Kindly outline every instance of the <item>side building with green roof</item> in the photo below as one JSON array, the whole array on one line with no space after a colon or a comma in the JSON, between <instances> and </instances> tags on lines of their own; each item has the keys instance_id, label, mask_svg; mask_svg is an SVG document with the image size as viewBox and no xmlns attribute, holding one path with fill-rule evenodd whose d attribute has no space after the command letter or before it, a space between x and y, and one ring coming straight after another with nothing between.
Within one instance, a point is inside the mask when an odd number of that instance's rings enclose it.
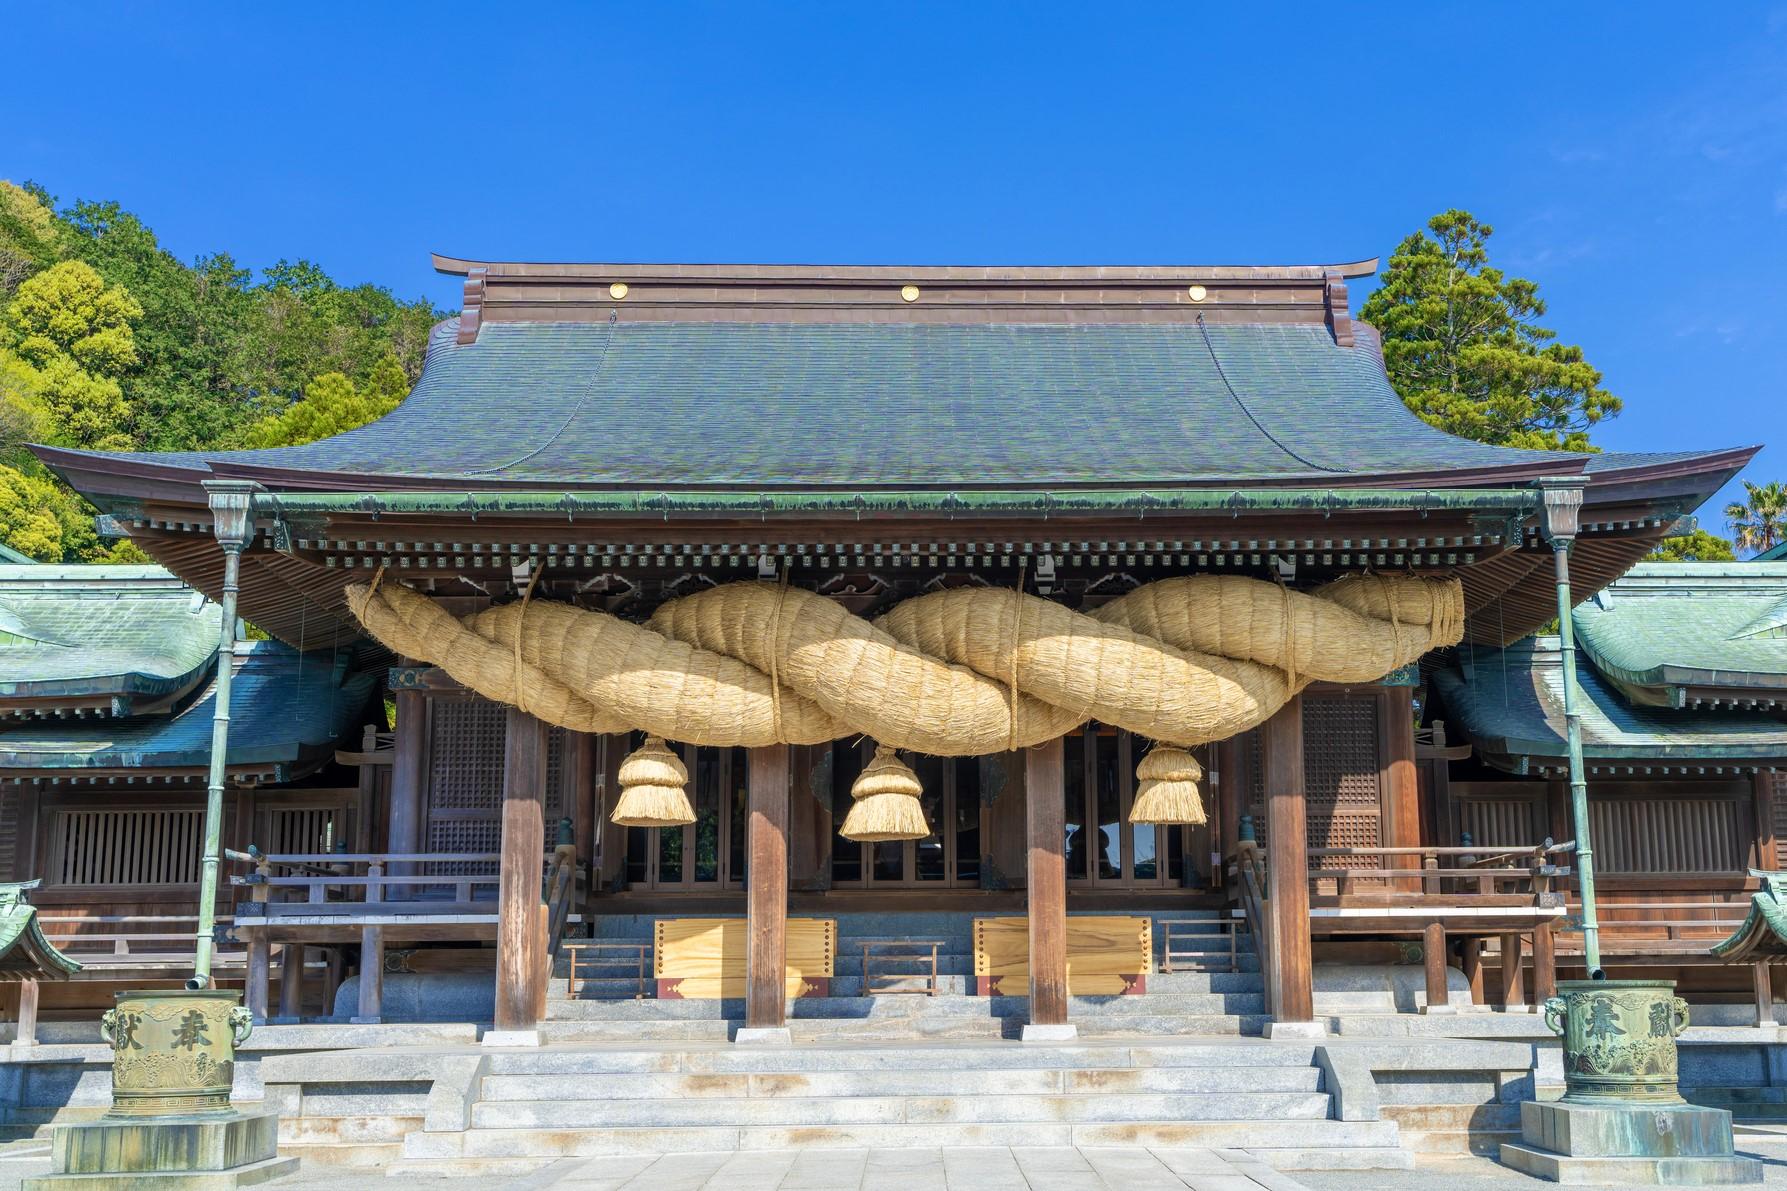
<instances>
[{"instance_id":1,"label":"side building with green roof","mask_svg":"<svg viewBox=\"0 0 1787 1191\"><path fill-rule=\"evenodd\" d=\"M91 1017L118 982L176 985L188 975L197 902L206 777L211 744L220 607L159 566L0 565L0 883L37 883L30 896L41 932L83 964L74 978L42 990L44 1014ZM358 775L336 763L337 752L362 749L367 731L382 720L381 670L362 666L365 650L299 650L276 640L255 640L235 646L224 841L230 847L270 839L286 850L321 851L353 841ZM238 963L224 975L241 980L240 947L224 948ZM229 915L228 887L219 912Z\"/></svg>"},{"instance_id":2,"label":"side building with green roof","mask_svg":"<svg viewBox=\"0 0 1787 1191\"><path fill-rule=\"evenodd\" d=\"M1759 873L1787 867L1787 561L1641 564L1573 610L1571 620L1579 650L1583 753L1589 782L1590 829L1602 905L1603 949L1622 966L1678 978L1692 999L1751 1003L1759 989L1740 957L1712 950L1744 920L1752 897L1765 887ZM1562 658L1558 637L1540 635L1499 648L1466 644L1430 665L1431 719L1441 740L1470 742L1431 766L1437 811L1450 833L1486 850L1540 836L1570 839ZM1579 963L1580 934L1559 935L1561 975Z\"/></svg>"}]
</instances>

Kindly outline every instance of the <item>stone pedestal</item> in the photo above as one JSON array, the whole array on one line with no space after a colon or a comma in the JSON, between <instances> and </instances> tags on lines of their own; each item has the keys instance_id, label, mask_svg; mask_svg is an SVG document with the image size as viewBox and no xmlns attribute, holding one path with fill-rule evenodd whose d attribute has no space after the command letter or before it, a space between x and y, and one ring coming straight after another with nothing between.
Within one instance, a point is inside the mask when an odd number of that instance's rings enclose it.
<instances>
[{"instance_id":1,"label":"stone pedestal","mask_svg":"<svg viewBox=\"0 0 1787 1191\"><path fill-rule=\"evenodd\" d=\"M24 1191L122 1191L164 1187L181 1191L221 1191L259 1183L296 1171L299 1159L277 1157L277 1113L229 1113L132 1119L111 1119L57 1126L52 1135L52 1175L24 1180Z\"/></svg>"},{"instance_id":2,"label":"stone pedestal","mask_svg":"<svg viewBox=\"0 0 1787 1191\"><path fill-rule=\"evenodd\" d=\"M1573 1185L1625 1184L1671 1186L1706 1186L1761 1183L1763 1176L1762 1162L1734 1154L1730 1114L1724 1110L1681 1104L1621 1106L1530 1102L1522 1104L1522 1141L1501 1146L1501 1163L1533 1176Z\"/></svg>"}]
</instances>

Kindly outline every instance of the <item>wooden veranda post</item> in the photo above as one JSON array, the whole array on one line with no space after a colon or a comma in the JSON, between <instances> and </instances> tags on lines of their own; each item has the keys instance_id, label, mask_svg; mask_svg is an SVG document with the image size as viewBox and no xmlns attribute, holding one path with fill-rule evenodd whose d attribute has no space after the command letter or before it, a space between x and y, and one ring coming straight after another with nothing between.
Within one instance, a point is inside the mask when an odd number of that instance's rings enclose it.
<instances>
[{"instance_id":1,"label":"wooden veranda post","mask_svg":"<svg viewBox=\"0 0 1787 1191\"><path fill-rule=\"evenodd\" d=\"M1066 939L1066 892L1064 804L1064 742L1060 737L1031 748L1025 755L1025 780L1027 847L1027 915L1029 942L1029 1026L1065 1028L1068 1024L1068 985Z\"/></svg>"},{"instance_id":2,"label":"wooden veranda post","mask_svg":"<svg viewBox=\"0 0 1787 1191\"><path fill-rule=\"evenodd\" d=\"M543 815L547 743L547 724L518 709L510 708L507 715L504 767L498 915L495 1027L498 1032L531 1032L537 1027L541 988L546 977L543 952L538 941L545 841Z\"/></svg>"},{"instance_id":3,"label":"wooden veranda post","mask_svg":"<svg viewBox=\"0 0 1787 1191\"><path fill-rule=\"evenodd\" d=\"M418 853L422 851L424 808L424 782L427 717L429 706L427 696L420 690L400 689L395 694L396 721L394 731L389 813L385 851L392 853ZM387 896L394 901L407 896L407 886L393 886ZM391 870L397 874L405 874L410 866L398 865Z\"/></svg>"},{"instance_id":4,"label":"wooden veranda post","mask_svg":"<svg viewBox=\"0 0 1787 1191\"><path fill-rule=\"evenodd\" d=\"M1275 1023L1313 1023L1312 946L1310 928L1302 701L1297 695L1267 721L1262 730L1263 779L1267 801L1267 875L1272 969L1268 976L1272 988Z\"/></svg>"},{"instance_id":5,"label":"wooden veranda post","mask_svg":"<svg viewBox=\"0 0 1787 1191\"><path fill-rule=\"evenodd\" d=\"M780 1030L785 1028L788 832L790 771L789 749L785 744L748 749L748 809L746 1030Z\"/></svg>"}]
</instances>

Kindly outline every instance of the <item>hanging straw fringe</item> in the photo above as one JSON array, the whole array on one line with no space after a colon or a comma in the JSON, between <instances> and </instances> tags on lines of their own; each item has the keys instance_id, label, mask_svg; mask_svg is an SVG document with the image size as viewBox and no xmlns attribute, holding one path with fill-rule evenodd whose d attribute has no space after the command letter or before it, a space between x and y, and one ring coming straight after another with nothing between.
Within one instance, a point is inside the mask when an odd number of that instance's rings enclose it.
<instances>
[{"instance_id":1,"label":"hanging straw fringe","mask_svg":"<svg viewBox=\"0 0 1787 1191\"><path fill-rule=\"evenodd\" d=\"M1136 793L1129 818L1132 823L1201 825L1207 818L1197 783L1203 776L1203 769L1189 752L1172 746L1157 746L1146 754L1137 768Z\"/></svg>"},{"instance_id":2,"label":"hanging straw fringe","mask_svg":"<svg viewBox=\"0 0 1787 1191\"><path fill-rule=\"evenodd\" d=\"M860 842L877 842L926 838L931 832L922 812L922 785L914 772L886 745L878 745L873 758L853 784L851 791L853 802L841 831L843 837Z\"/></svg>"},{"instance_id":3,"label":"hanging straw fringe","mask_svg":"<svg viewBox=\"0 0 1787 1191\"><path fill-rule=\"evenodd\" d=\"M683 760L658 737L650 735L642 746L624 759L617 774L621 791L611 818L615 824L628 827L674 827L693 823L696 818L686 791L688 772Z\"/></svg>"}]
</instances>

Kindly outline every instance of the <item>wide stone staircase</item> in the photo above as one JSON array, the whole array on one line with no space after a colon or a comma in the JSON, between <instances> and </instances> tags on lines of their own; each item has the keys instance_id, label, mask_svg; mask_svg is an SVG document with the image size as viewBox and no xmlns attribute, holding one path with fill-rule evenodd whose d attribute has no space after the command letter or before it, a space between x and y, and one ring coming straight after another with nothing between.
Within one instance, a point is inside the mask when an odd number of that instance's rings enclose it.
<instances>
[{"instance_id":1,"label":"wide stone staircase","mask_svg":"<svg viewBox=\"0 0 1787 1191\"><path fill-rule=\"evenodd\" d=\"M510 1051L489 1054L473 1090L465 1130L409 1133L393 1173L512 1173L548 1157L825 1147L1145 1145L1244 1149L1279 1169L1403 1168L1411 1164L1392 1121L1338 1121L1312 1046L1241 1039L1044 1045L962 1039L956 1041L742 1048L721 1043Z\"/></svg>"},{"instance_id":2,"label":"wide stone staircase","mask_svg":"<svg viewBox=\"0 0 1787 1191\"><path fill-rule=\"evenodd\" d=\"M788 1003L789 1027L796 1041L1016 1037L1027 1019L1026 996L973 996L972 915L956 913L847 913L838 915L838 951L829 996L797 998ZM1073 998L1068 1012L1084 1037L1201 1036L1259 1034L1266 1020L1258 959L1244 930L1235 941L1232 971L1230 942L1218 928L1219 912L1206 910L1158 916L1199 923L1192 936L1175 945L1175 972L1161 972L1164 927L1156 921L1156 971L1148 977L1146 994ZM577 999L567 996L568 963L562 956L550 987L543 1042L726 1040L743 1018L743 1000L656 1000L648 983L645 998L636 998L637 979L610 974L581 982ZM862 944L909 943L915 939L938 942L938 996L924 995L925 982L915 978L890 982L909 990L863 995ZM597 940L650 943L653 918L646 916L604 916L592 922Z\"/></svg>"}]
</instances>

